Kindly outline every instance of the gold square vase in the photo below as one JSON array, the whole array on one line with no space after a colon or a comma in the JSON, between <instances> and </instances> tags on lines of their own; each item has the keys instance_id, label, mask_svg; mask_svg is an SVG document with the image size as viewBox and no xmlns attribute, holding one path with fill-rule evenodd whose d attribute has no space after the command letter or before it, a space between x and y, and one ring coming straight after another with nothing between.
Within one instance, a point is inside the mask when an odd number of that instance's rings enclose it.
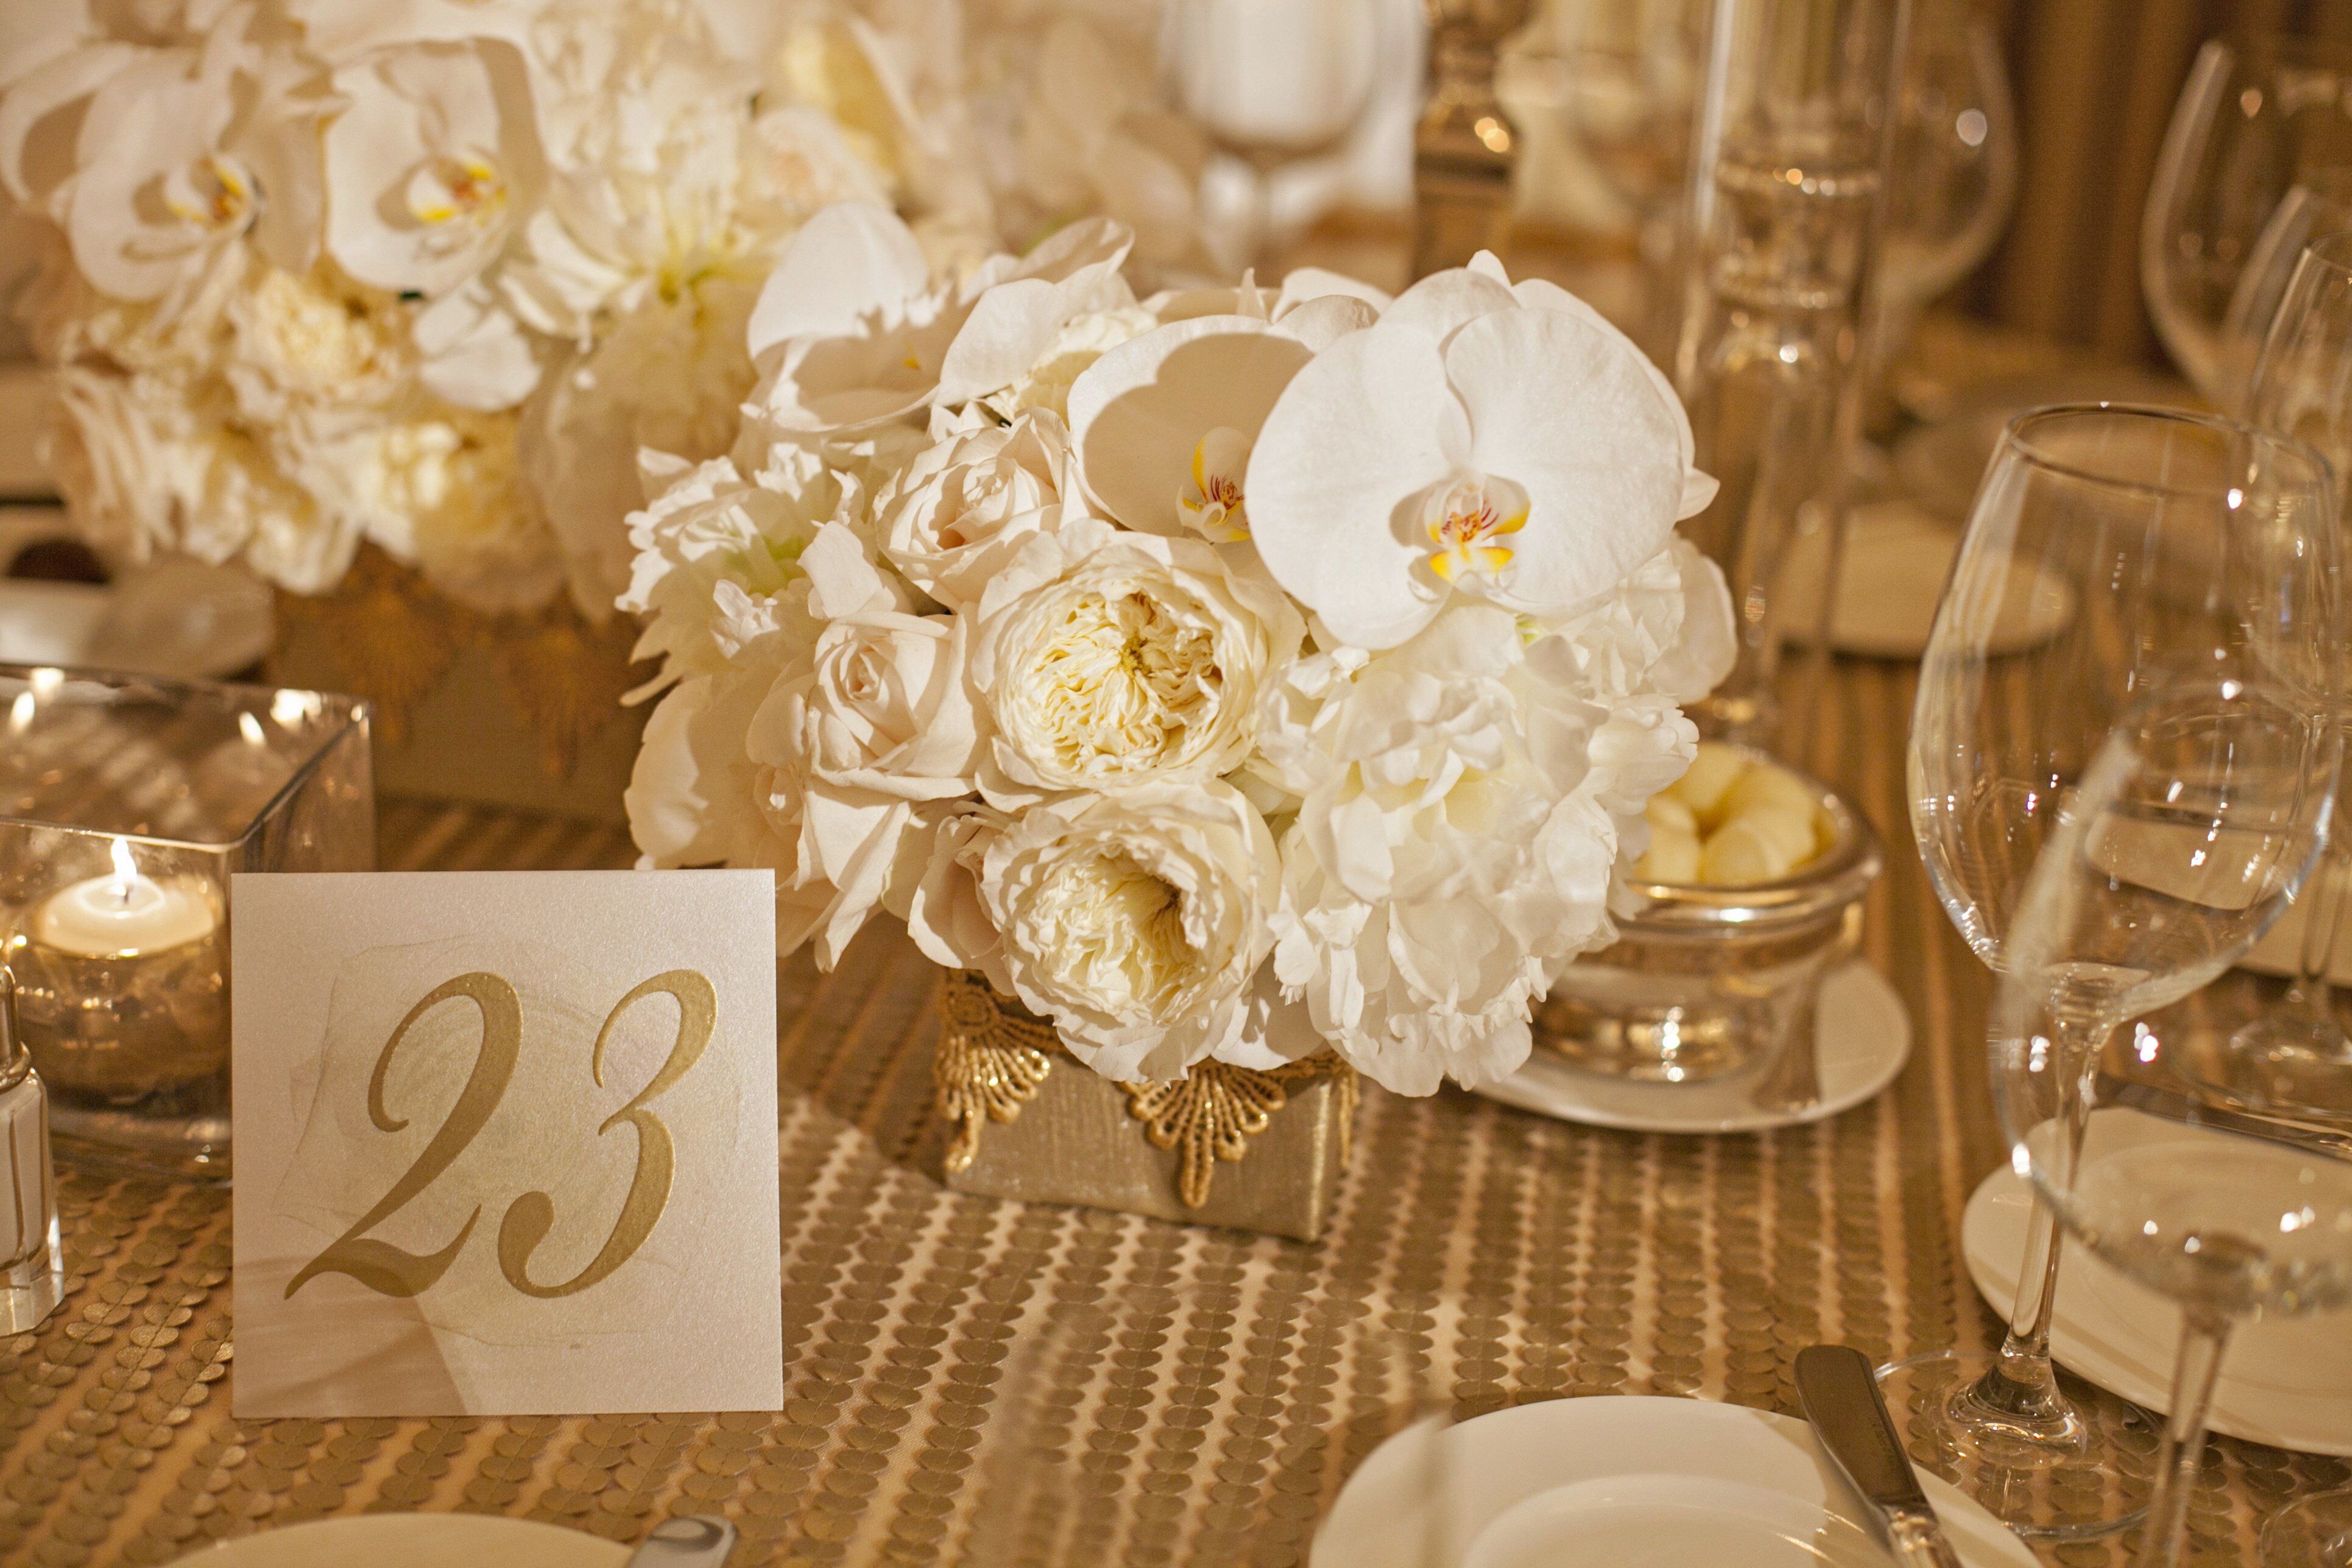
<instances>
[{"instance_id":1,"label":"gold square vase","mask_svg":"<svg viewBox=\"0 0 2352 1568\"><path fill-rule=\"evenodd\" d=\"M624 708L621 697L652 670L630 665L637 627L625 616L592 625L563 597L528 614L489 615L466 607L433 590L420 574L371 545L362 547L346 578L323 595L277 595L277 633L268 668L276 683L352 694L368 700L373 716L375 779L385 794L481 803L625 825L625 795L651 704Z\"/></svg>"},{"instance_id":2,"label":"gold square vase","mask_svg":"<svg viewBox=\"0 0 2352 1568\"><path fill-rule=\"evenodd\" d=\"M957 1191L1024 1200L1077 1204L1176 1221L1222 1226L1313 1240L1329 1219L1349 1159L1359 1085L1354 1070L1330 1051L1264 1073L1206 1061L1176 1084L1132 1085L1112 1082L1080 1064L1060 1043L1054 1027L970 971L950 971L945 984L941 1034L934 1068L940 1110L954 1131L943 1162L946 1184Z\"/></svg>"}]
</instances>

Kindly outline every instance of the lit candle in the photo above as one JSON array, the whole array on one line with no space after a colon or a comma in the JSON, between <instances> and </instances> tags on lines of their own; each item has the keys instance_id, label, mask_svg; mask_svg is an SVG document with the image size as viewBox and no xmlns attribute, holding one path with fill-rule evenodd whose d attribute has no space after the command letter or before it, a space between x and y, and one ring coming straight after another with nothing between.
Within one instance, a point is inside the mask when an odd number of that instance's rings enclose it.
<instances>
[{"instance_id":1,"label":"lit candle","mask_svg":"<svg viewBox=\"0 0 2352 1568\"><path fill-rule=\"evenodd\" d=\"M213 933L219 920L201 884L186 879L158 881L140 874L126 839L117 837L112 847L113 873L69 885L49 898L36 912L30 926L33 940L60 952L88 958L146 956L205 939Z\"/></svg>"}]
</instances>

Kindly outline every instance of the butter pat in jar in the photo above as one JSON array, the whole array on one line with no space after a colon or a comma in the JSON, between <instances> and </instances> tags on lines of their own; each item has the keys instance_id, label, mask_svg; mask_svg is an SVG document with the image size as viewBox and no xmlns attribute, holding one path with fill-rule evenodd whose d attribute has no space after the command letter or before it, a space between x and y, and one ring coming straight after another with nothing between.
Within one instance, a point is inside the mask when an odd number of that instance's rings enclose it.
<instances>
[{"instance_id":1,"label":"butter pat in jar","mask_svg":"<svg viewBox=\"0 0 2352 1568\"><path fill-rule=\"evenodd\" d=\"M1744 887L1781 879L1810 865L1832 846L1837 827L1822 808L1818 789L1792 771L1722 742L1702 742L1685 777L1649 802L1645 814L1652 832L1651 846L1635 868L1635 877L1646 881L1696 886Z\"/></svg>"}]
</instances>

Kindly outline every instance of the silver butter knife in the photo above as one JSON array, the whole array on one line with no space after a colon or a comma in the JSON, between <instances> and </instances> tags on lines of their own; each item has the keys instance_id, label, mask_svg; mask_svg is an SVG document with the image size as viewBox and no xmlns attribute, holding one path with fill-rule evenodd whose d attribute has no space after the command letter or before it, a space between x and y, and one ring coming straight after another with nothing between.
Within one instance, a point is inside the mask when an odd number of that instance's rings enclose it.
<instances>
[{"instance_id":1,"label":"silver butter knife","mask_svg":"<svg viewBox=\"0 0 2352 1568\"><path fill-rule=\"evenodd\" d=\"M732 1552L738 1539L736 1527L723 1520L706 1516L678 1516L656 1525L629 1558L625 1568L721 1568Z\"/></svg>"},{"instance_id":2,"label":"silver butter knife","mask_svg":"<svg viewBox=\"0 0 2352 1568\"><path fill-rule=\"evenodd\" d=\"M1859 1351L1842 1345L1812 1345L1799 1352L1794 1364L1799 1400L1823 1449L1876 1522L1886 1543L1902 1563L1962 1568L1901 1445L1877 1386L1872 1362Z\"/></svg>"}]
</instances>

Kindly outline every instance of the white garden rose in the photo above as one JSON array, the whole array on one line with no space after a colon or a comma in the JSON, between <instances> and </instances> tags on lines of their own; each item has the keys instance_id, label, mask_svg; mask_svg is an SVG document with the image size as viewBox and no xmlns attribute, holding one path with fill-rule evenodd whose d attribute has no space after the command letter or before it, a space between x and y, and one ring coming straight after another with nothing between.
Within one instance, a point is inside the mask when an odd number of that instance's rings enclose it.
<instances>
[{"instance_id":1,"label":"white garden rose","mask_svg":"<svg viewBox=\"0 0 2352 1568\"><path fill-rule=\"evenodd\" d=\"M971 794L979 745L976 714L964 685L967 623L955 616L910 614L902 602L904 593L866 560L856 536L842 523L822 526L798 562L808 579L808 610L821 621L805 673L772 690L748 732L751 755L805 778L812 786L910 800L946 799Z\"/></svg>"},{"instance_id":2,"label":"white garden rose","mask_svg":"<svg viewBox=\"0 0 2352 1568\"><path fill-rule=\"evenodd\" d=\"M1057 416L1033 408L1005 425L981 410L934 417L933 442L883 487L875 502L877 539L883 552L913 584L951 609L977 604L986 587L1031 534L1057 529L1069 507L1064 497L1071 480L1072 460L1067 436Z\"/></svg>"},{"instance_id":3,"label":"white garden rose","mask_svg":"<svg viewBox=\"0 0 2352 1568\"><path fill-rule=\"evenodd\" d=\"M1121 1082L1180 1078L1192 1064L1243 1047L1255 977L1270 939L1265 913L1274 905L1279 874L1273 841L1257 812L1234 790L1214 782L1205 784L1154 784L1117 797L1077 795L1034 805L1018 815L985 847L979 894L1002 939L1002 963L1015 994L1030 1008L1053 1018L1069 1047L1097 1071Z\"/></svg>"},{"instance_id":4,"label":"white garden rose","mask_svg":"<svg viewBox=\"0 0 2352 1568\"><path fill-rule=\"evenodd\" d=\"M1304 624L1279 590L1246 557L1226 557L1204 542L1128 533L1097 519L1081 519L1032 537L990 583L977 610L970 674L995 728L981 786L992 803L1008 808L1061 790L1117 791L1181 780L1205 781L1240 767L1256 742L1260 689L1278 678L1299 647Z\"/></svg>"},{"instance_id":5,"label":"white garden rose","mask_svg":"<svg viewBox=\"0 0 2352 1568\"><path fill-rule=\"evenodd\" d=\"M236 351L225 370L241 411L258 421L282 420L297 410L331 405L350 421L383 417L383 406L401 392L414 369L409 339L395 300L321 267L301 275L266 266L249 270L226 310Z\"/></svg>"}]
</instances>

